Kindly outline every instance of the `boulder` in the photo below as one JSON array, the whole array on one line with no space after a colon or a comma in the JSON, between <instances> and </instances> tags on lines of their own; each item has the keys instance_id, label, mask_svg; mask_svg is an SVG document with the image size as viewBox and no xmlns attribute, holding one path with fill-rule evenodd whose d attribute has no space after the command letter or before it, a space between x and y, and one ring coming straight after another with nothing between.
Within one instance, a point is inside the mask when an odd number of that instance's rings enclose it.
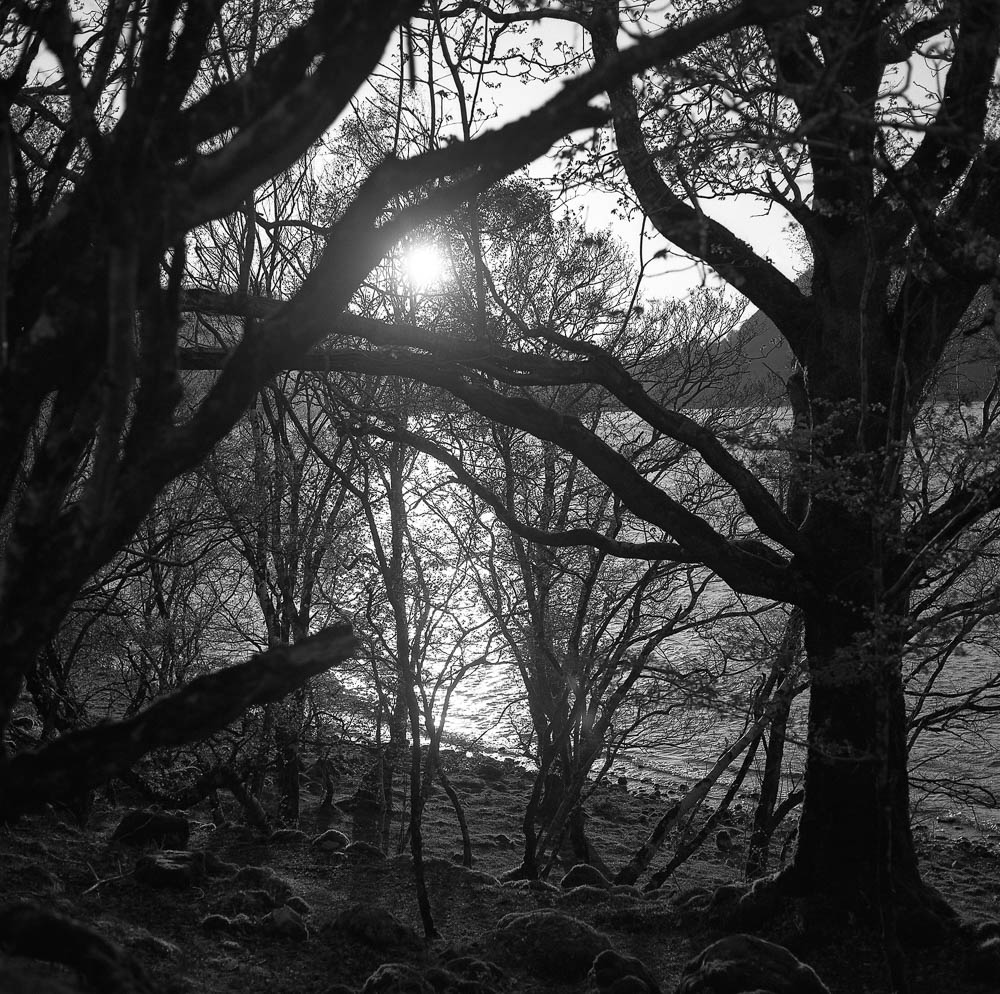
<instances>
[{"instance_id":1,"label":"boulder","mask_svg":"<svg viewBox=\"0 0 1000 994\"><path fill-rule=\"evenodd\" d=\"M970 925L970 929L973 936L979 940L984 940L995 937L1000 937L1000 921L996 920L987 919L974 922Z\"/></svg>"},{"instance_id":2,"label":"boulder","mask_svg":"<svg viewBox=\"0 0 1000 994\"><path fill-rule=\"evenodd\" d=\"M306 845L309 841L309 837L305 832L292 828L282 828L273 832L268 838L267 842L271 845L280 845L293 846Z\"/></svg>"},{"instance_id":3,"label":"boulder","mask_svg":"<svg viewBox=\"0 0 1000 994\"><path fill-rule=\"evenodd\" d=\"M361 860L380 861L386 859L386 853L378 847L372 844L362 841L355 841L346 846L343 851L350 859Z\"/></svg>"},{"instance_id":4,"label":"boulder","mask_svg":"<svg viewBox=\"0 0 1000 994\"><path fill-rule=\"evenodd\" d=\"M236 874L235 883L249 890L262 890L267 892L275 905L283 904L288 898L292 896L293 890L291 885L269 868L249 866L240 869Z\"/></svg>"},{"instance_id":5,"label":"boulder","mask_svg":"<svg viewBox=\"0 0 1000 994\"><path fill-rule=\"evenodd\" d=\"M361 990L361 994L436 994L435 989L419 970L407 964L401 963L388 963L380 966L365 982Z\"/></svg>"},{"instance_id":6,"label":"boulder","mask_svg":"<svg viewBox=\"0 0 1000 994\"><path fill-rule=\"evenodd\" d=\"M830 994L829 990L810 967L800 961L787 948L746 934L739 934L727 937L712 944L686 965L677 994L738 994L758 990L768 991L772 994Z\"/></svg>"},{"instance_id":7,"label":"boulder","mask_svg":"<svg viewBox=\"0 0 1000 994\"><path fill-rule=\"evenodd\" d=\"M375 906L363 904L356 904L345 909L332 921L332 927L336 930L344 932L379 950L402 949L420 949L423 944L422 939L412 927L403 923L385 909Z\"/></svg>"},{"instance_id":8,"label":"boulder","mask_svg":"<svg viewBox=\"0 0 1000 994\"><path fill-rule=\"evenodd\" d=\"M535 977L545 981L574 982L584 980L597 954L611 948L610 939L584 922L558 911L543 909L530 912L510 914L501 919L496 929L486 933L481 940L491 958L503 965L524 970Z\"/></svg>"},{"instance_id":9,"label":"boulder","mask_svg":"<svg viewBox=\"0 0 1000 994\"><path fill-rule=\"evenodd\" d=\"M617 885L612 885L610 892L613 897L623 900L633 900L637 901L646 899L643 893L637 886L628 884L619 884Z\"/></svg>"},{"instance_id":10,"label":"boulder","mask_svg":"<svg viewBox=\"0 0 1000 994\"><path fill-rule=\"evenodd\" d=\"M238 890L225 901L223 907L227 911L256 915L268 912L274 908L277 903L269 892L263 889Z\"/></svg>"},{"instance_id":11,"label":"boulder","mask_svg":"<svg viewBox=\"0 0 1000 994\"><path fill-rule=\"evenodd\" d=\"M214 852L206 851L192 850L192 852L201 852L204 858L204 864L207 875L211 877L229 877L233 876L238 872L239 868L236 864L229 863L220 859Z\"/></svg>"},{"instance_id":12,"label":"boulder","mask_svg":"<svg viewBox=\"0 0 1000 994\"><path fill-rule=\"evenodd\" d=\"M335 829L329 829L313 839L311 844L313 848L326 852L334 852L345 850L350 844L350 838L344 833Z\"/></svg>"},{"instance_id":13,"label":"boulder","mask_svg":"<svg viewBox=\"0 0 1000 994\"><path fill-rule=\"evenodd\" d=\"M706 910L712 904L714 893L706 888L696 886L681 891L671 896L670 903L676 908L684 912L698 912Z\"/></svg>"},{"instance_id":14,"label":"boulder","mask_svg":"<svg viewBox=\"0 0 1000 994\"><path fill-rule=\"evenodd\" d=\"M503 887L515 890L523 890L553 895L557 895L561 893L557 886L549 882L536 879L510 879L506 873L499 878Z\"/></svg>"},{"instance_id":15,"label":"boulder","mask_svg":"<svg viewBox=\"0 0 1000 994\"><path fill-rule=\"evenodd\" d=\"M201 919L198 926L201 930L212 933L229 932L244 932L253 926L252 918L245 914L240 914L230 917L221 914L213 913Z\"/></svg>"},{"instance_id":16,"label":"boulder","mask_svg":"<svg viewBox=\"0 0 1000 994\"><path fill-rule=\"evenodd\" d=\"M310 905L301 897L296 895L289 898L285 903L285 905L301 915L306 915L310 914L312 910Z\"/></svg>"},{"instance_id":17,"label":"boulder","mask_svg":"<svg viewBox=\"0 0 1000 994\"><path fill-rule=\"evenodd\" d=\"M265 915L261 922L262 928L271 933L297 941L305 941L309 935L308 929L300 914L288 906L282 906Z\"/></svg>"},{"instance_id":18,"label":"boulder","mask_svg":"<svg viewBox=\"0 0 1000 994\"><path fill-rule=\"evenodd\" d=\"M967 965L967 971L970 976L985 983L994 984L1000 990L1000 936L993 935L977 942L969 954Z\"/></svg>"},{"instance_id":19,"label":"boulder","mask_svg":"<svg viewBox=\"0 0 1000 994\"><path fill-rule=\"evenodd\" d=\"M660 987L642 962L635 958L622 955L613 950L606 950L598 955L594 961L591 972L598 990L603 994L660 994Z\"/></svg>"},{"instance_id":20,"label":"boulder","mask_svg":"<svg viewBox=\"0 0 1000 994\"><path fill-rule=\"evenodd\" d=\"M568 889L584 885L603 888L607 890L611 888L612 884L596 867L583 863L573 865L562 878L559 885L563 889Z\"/></svg>"},{"instance_id":21,"label":"boulder","mask_svg":"<svg viewBox=\"0 0 1000 994\"><path fill-rule=\"evenodd\" d=\"M207 875L203 852L172 851L141 855L136 863L133 872L135 879L148 886L155 888L186 888L192 886Z\"/></svg>"},{"instance_id":22,"label":"boulder","mask_svg":"<svg viewBox=\"0 0 1000 994\"><path fill-rule=\"evenodd\" d=\"M430 966L420 969L405 963L387 963L379 967L365 982L361 994L493 994L506 989L504 973L493 964L467 957L460 957L449 962L444 966Z\"/></svg>"},{"instance_id":23,"label":"boulder","mask_svg":"<svg viewBox=\"0 0 1000 994\"><path fill-rule=\"evenodd\" d=\"M126 845L137 847L153 845L166 849L184 849L188 843L190 832L190 825L186 818L165 812L146 809L134 809L125 815L111 836L111 840Z\"/></svg>"},{"instance_id":24,"label":"boulder","mask_svg":"<svg viewBox=\"0 0 1000 994\"><path fill-rule=\"evenodd\" d=\"M633 975L629 974L615 980L605 988L602 989L604 994L652 994L653 989L648 986L644 981Z\"/></svg>"},{"instance_id":25,"label":"boulder","mask_svg":"<svg viewBox=\"0 0 1000 994\"><path fill-rule=\"evenodd\" d=\"M480 959L474 956L460 954L446 959L445 966L449 973L457 977L468 986L462 990L470 988L474 990L485 991L506 987L506 976L499 966L492 962Z\"/></svg>"},{"instance_id":26,"label":"boulder","mask_svg":"<svg viewBox=\"0 0 1000 994\"><path fill-rule=\"evenodd\" d=\"M562 906L583 906L604 903L610 900L610 891L604 887L588 885L582 885L573 888L560 895L557 903Z\"/></svg>"},{"instance_id":27,"label":"boulder","mask_svg":"<svg viewBox=\"0 0 1000 994\"><path fill-rule=\"evenodd\" d=\"M499 886L499 880L487 872L465 867L460 861L433 856L423 858L423 868L428 880L440 881L447 886L457 885L462 886ZM407 873L412 872L412 858L410 854L404 853L387 859L387 865Z\"/></svg>"}]
</instances>

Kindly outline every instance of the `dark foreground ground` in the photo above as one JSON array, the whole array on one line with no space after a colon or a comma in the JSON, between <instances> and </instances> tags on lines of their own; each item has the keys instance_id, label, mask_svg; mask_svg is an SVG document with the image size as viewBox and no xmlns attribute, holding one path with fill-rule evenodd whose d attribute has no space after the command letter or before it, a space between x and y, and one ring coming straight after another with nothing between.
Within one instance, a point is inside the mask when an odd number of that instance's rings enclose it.
<instances>
[{"instance_id":1,"label":"dark foreground ground","mask_svg":"<svg viewBox=\"0 0 1000 994\"><path fill-rule=\"evenodd\" d=\"M440 939L423 942L410 858L353 847L345 854L334 837L321 847L313 839L331 827L356 840L364 826L348 810L319 815L315 797L308 797L301 832L268 839L238 824L213 825L206 810L193 809L187 850L207 853L188 860L180 886L165 885L157 876L156 846L130 847L109 840L128 806L98 805L82 831L54 810L0 830L0 906L24 899L84 923L110 942L84 979L76 969L3 953L11 944L0 913L0 994L63 994L74 991L128 989L176 994L339 994L364 989L365 994L485 994L522 991L598 991L622 994L675 990L691 957L726 933L704 909L717 886L740 881L742 827L730 827L736 847L723 855L713 843L653 896L630 888L558 887L567 867L555 867L548 884L500 883L497 877L518 864L519 822L530 780L516 767L455 754L446 758L465 809L473 843L474 869L460 867L461 839L453 809L443 793L435 794L423 820L430 899ZM979 946L1000 916L1000 836L963 836L951 825L946 835L920 830L924 875L942 891L965 921L979 925ZM817 941L802 934L791 907L781 921L762 924L760 935L784 944L814 968L833 994L890 991L880 944L855 931ZM1000 990L1000 937L991 959L974 953L970 927L962 936L904 951L913 994L997 994ZM614 785L599 790L589 802L588 834L609 868L622 866L669 801ZM646 987L629 979L615 986L587 971L596 952L608 947L641 960L648 971ZM58 959L80 937L46 924L38 953ZM345 776L341 798L349 796L351 784Z\"/></svg>"}]
</instances>

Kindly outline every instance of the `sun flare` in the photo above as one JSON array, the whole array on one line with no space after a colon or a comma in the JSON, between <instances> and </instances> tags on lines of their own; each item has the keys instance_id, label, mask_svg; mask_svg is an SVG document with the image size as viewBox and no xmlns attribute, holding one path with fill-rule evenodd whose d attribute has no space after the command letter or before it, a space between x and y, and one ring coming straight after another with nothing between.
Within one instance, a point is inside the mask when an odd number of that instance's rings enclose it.
<instances>
[{"instance_id":1,"label":"sun flare","mask_svg":"<svg viewBox=\"0 0 1000 994\"><path fill-rule=\"evenodd\" d=\"M402 259L403 272L407 283L411 289L421 291L433 288L441 282L445 275L445 259L438 247L430 243L417 243L410 246L404 251Z\"/></svg>"}]
</instances>

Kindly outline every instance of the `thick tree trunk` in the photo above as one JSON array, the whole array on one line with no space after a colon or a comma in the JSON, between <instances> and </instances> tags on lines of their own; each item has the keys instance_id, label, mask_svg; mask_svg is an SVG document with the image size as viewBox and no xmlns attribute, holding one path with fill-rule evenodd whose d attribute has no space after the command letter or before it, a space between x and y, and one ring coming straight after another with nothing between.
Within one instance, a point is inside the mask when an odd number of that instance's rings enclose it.
<instances>
[{"instance_id":1,"label":"thick tree trunk","mask_svg":"<svg viewBox=\"0 0 1000 994\"><path fill-rule=\"evenodd\" d=\"M899 644L893 639L859 633L844 609L833 608L806 612L806 644L811 678L805 796L798 834L798 844L790 875L795 890L884 922L898 911L914 922L927 912L940 915L944 906L921 881L910 826L905 740L905 717Z\"/></svg>"}]
</instances>

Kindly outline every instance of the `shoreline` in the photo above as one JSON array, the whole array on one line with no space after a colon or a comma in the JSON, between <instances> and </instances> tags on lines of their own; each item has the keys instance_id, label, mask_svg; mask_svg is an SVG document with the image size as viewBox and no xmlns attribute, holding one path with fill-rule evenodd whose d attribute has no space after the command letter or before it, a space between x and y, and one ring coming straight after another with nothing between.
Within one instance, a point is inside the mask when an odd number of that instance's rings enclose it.
<instances>
[{"instance_id":1,"label":"shoreline","mask_svg":"<svg viewBox=\"0 0 1000 994\"><path fill-rule=\"evenodd\" d=\"M54 810L28 817L0 836L0 858L7 868L0 889L4 900L29 899L85 924L130 952L154 977L162 994L319 994L357 992L382 964L404 961L419 969L436 968L447 950L464 949L491 961L490 938L510 915L559 914L599 930L622 954L638 957L667 992L674 990L688 961L721 934L690 908L709 905L718 888L742 883L743 826L726 826L733 845L724 851L711 838L656 891L564 885L563 876L576 861L561 853L548 880L501 883L498 878L520 862L522 817L531 779L527 770L464 750L444 749L441 758L462 805L472 839L472 870L461 867L461 836L454 808L442 789L432 791L423 816L424 856L431 907L442 938L429 944L422 940L409 850L403 843L405 782L397 777L389 845L381 852L359 847L356 855L328 851L317 843L328 828L348 840L364 827L362 811L322 810L320 783L305 786L300 829L266 834L239 823L240 808L230 796L223 797L227 819L216 825L207 801L181 813L191 825L188 849L210 855L225 874L203 878L187 888L155 887L140 878L137 869L157 856L149 847L128 849L111 838L134 798L122 789L118 806L100 796L83 831L67 825ZM1000 921L1000 845L971 839L934 838L922 830L915 834L923 875L967 922ZM663 812L664 797L610 783L598 786L588 804L587 835L612 871L624 865ZM837 945L801 947L786 924L762 925L764 936L795 948L835 992L881 991L882 966L876 937L852 931L850 958ZM921 974L912 994L991 994L994 989L962 976L963 950L956 944L912 951ZM479 994L569 994L594 988L525 976L517 956L502 966L506 979ZM340 751L334 796L347 799L370 764L370 754L360 745ZM294 937L273 931L275 912L259 881L289 893L301 919ZM382 938L353 934L348 926L361 908L383 916L380 934L387 943L404 932L413 939L402 949L379 944ZM656 870L672 856L673 833L649 869ZM59 968L24 960L45 978ZM263 799L272 813L274 797ZM776 852L769 869L780 866Z\"/></svg>"},{"instance_id":2,"label":"shoreline","mask_svg":"<svg viewBox=\"0 0 1000 994\"><path fill-rule=\"evenodd\" d=\"M921 790L916 802L911 801L911 825L947 840L969 835L1000 844L1000 805L995 807L956 800L944 794ZM605 778L607 783L614 783L623 775L627 781L627 790L639 797L675 799L701 779L694 773L672 767L658 767L648 763L638 766L626 757L612 766ZM499 761L511 759L522 769L530 770L527 761L513 755L511 751L502 747L471 750L472 754ZM708 795L707 801L720 799L730 781L723 775ZM739 790L737 799L747 806L756 803L757 794L753 789ZM447 749L458 754L471 752L459 746L443 746L442 753ZM787 789L790 779L786 776L782 779ZM911 788L911 798L918 791Z\"/></svg>"}]
</instances>

